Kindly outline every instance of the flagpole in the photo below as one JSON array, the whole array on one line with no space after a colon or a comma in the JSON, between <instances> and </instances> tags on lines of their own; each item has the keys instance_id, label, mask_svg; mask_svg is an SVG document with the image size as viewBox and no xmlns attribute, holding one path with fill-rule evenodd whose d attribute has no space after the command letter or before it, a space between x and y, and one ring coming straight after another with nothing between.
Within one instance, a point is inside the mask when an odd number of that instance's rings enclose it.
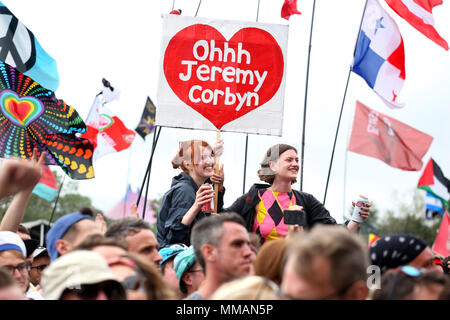
<instances>
[{"instance_id":1,"label":"flagpole","mask_svg":"<svg viewBox=\"0 0 450 320\"><path fill-rule=\"evenodd\" d=\"M57 204L59 200L61 191L64 184L65 179L66 175L64 173L63 179L60 186L55 202L50 218L49 222L49 226L50 226L53 219L53 218Z\"/></svg>"},{"instance_id":2,"label":"flagpole","mask_svg":"<svg viewBox=\"0 0 450 320\"><path fill-rule=\"evenodd\" d=\"M343 218L344 220L345 212L346 199L347 183L347 177L348 157L348 150L347 147L345 151L344 170L344 177L343 196ZM347 133L347 139L346 146L348 146L350 138L351 130L352 129L350 125L348 132Z\"/></svg>"},{"instance_id":3,"label":"flagpole","mask_svg":"<svg viewBox=\"0 0 450 320\"><path fill-rule=\"evenodd\" d=\"M242 193L244 194L246 190L246 171L247 163L248 145L248 139L249 137L247 133L246 137L245 148L244 169L243 180L243 191Z\"/></svg>"},{"instance_id":4,"label":"flagpole","mask_svg":"<svg viewBox=\"0 0 450 320\"><path fill-rule=\"evenodd\" d=\"M143 191L149 170L150 166L150 159L145 173L144 176L143 183L142 181L141 187L139 190L139 194L136 205L138 206L140 201L141 196ZM152 153L154 145L155 145L155 141L158 129L156 126L153 132L152 149L151 153Z\"/></svg>"},{"instance_id":5,"label":"flagpole","mask_svg":"<svg viewBox=\"0 0 450 320\"><path fill-rule=\"evenodd\" d=\"M328 173L326 185L324 195L323 205L326 205L325 204L327 193L332 166L337 139L339 131L340 124L346 97L346 95L352 70L350 68L348 75L345 89L342 103L339 117L333 146ZM360 34L363 21L366 10L367 4L368 1L366 0L361 20L357 38L356 39L353 55L353 57L354 57L358 40Z\"/></svg>"},{"instance_id":6,"label":"flagpole","mask_svg":"<svg viewBox=\"0 0 450 320\"><path fill-rule=\"evenodd\" d=\"M247 132L246 137L245 148L244 165L243 184L243 191L242 193L244 194L246 190L246 170L247 164L248 150L248 146L249 136ZM256 18L256 22L258 22L259 18L259 12L260 4L260 0L258 0L257 11Z\"/></svg>"},{"instance_id":7,"label":"flagpole","mask_svg":"<svg viewBox=\"0 0 450 320\"><path fill-rule=\"evenodd\" d=\"M130 169L131 157L133 145L133 143L130 147L129 152L128 163L128 167L126 181L126 192L124 204L124 215L126 212L126 207L128 199L128 191L129 175Z\"/></svg>"},{"instance_id":8,"label":"flagpole","mask_svg":"<svg viewBox=\"0 0 450 320\"><path fill-rule=\"evenodd\" d=\"M307 63L306 78L305 90L304 107L303 117L302 140L301 152L300 169L300 191L304 190L303 189L303 177L304 159L305 137L306 117L307 103L307 99L309 79L310 59L313 28L315 9L316 0L314 0L313 5L310 32Z\"/></svg>"},{"instance_id":9,"label":"flagpole","mask_svg":"<svg viewBox=\"0 0 450 320\"><path fill-rule=\"evenodd\" d=\"M199 0L199 3L194 17L197 17L198 12L201 5L202 0Z\"/></svg>"},{"instance_id":10,"label":"flagpole","mask_svg":"<svg viewBox=\"0 0 450 320\"><path fill-rule=\"evenodd\" d=\"M141 187L139 196L137 200L137 206L139 206L139 204L142 193L146 181L147 179L147 187L146 191L145 200L143 211L143 215L142 219L146 218L145 217L145 208L147 199L148 191L148 186L150 178L152 162L153 161L153 157L159 137L162 128L160 126L156 126L154 133L152 148L151 154L147 168L146 172L144 176L143 182ZM155 132L158 131L157 133Z\"/></svg>"},{"instance_id":11,"label":"flagpole","mask_svg":"<svg viewBox=\"0 0 450 320\"><path fill-rule=\"evenodd\" d=\"M175 0L173 0L172 3L172 12L174 10Z\"/></svg>"}]
</instances>

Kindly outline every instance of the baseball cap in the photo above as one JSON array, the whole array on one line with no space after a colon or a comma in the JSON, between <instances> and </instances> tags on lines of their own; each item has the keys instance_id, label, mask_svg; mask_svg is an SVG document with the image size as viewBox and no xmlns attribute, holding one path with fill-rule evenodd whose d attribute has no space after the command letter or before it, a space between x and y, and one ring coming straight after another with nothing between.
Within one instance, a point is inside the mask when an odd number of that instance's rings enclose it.
<instances>
[{"instance_id":1,"label":"baseball cap","mask_svg":"<svg viewBox=\"0 0 450 320\"><path fill-rule=\"evenodd\" d=\"M70 227L74 224L81 220L86 219L92 219L91 215L83 214L80 212L76 212L67 214L55 221L55 222L48 232L46 238L46 242L47 248L51 261L55 261L58 257L58 252L56 248L56 244L57 240L61 239Z\"/></svg>"},{"instance_id":2,"label":"baseball cap","mask_svg":"<svg viewBox=\"0 0 450 320\"><path fill-rule=\"evenodd\" d=\"M170 246L163 248L159 250L159 254L161 255L163 259L160 262L161 265L165 263L168 260L174 257L184 250L188 249L188 247L186 245L182 244L174 244Z\"/></svg>"},{"instance_id":3,"label":"baseball cap","mask_svg":"<svg viewBox=\"0 0 450 320\"><path fill-rule=\"evenodd\" d=\"M193 246L190 246L190 247L177 255L174 260L174 269L177 277L179 281L179 285L180 289L183 293L186 293L186 288L184 283L181 279L184 273L188 270L195 264L196 260L194 251Z\"/></svg>"},{"instance_id":4,"label":"baseball cap","mask_svg":"<svg viewBox=\"0 0 450 320\"><path fill-rule=\"evenodd\" d=\"M15 233L10 231L0 231L0 252L10 250L14 250L18 251L22 253L24 257L27 257L27 252L26 247L23 241L18 234Z\"/></svg>"},{"instance_id":5,"label":"baseball cap","mask_svg":"<svg viewBox=\"0 0 450 320\"><path fill-rule=\"evenodd\" d=\"M86 250L76 250L60 257L53 262L45 269L40 282L44 295L45 299L52 300L58 300L66 289L71 288L75 288L81 285L94 284L110 280L115 282L125 297L124 290L120 283L116 281L114 274L110 271L107 263L101 255L95 252Z\"/></svg>"},{"instance_id":6,"label":"baseball cap","mask_svg":"<svg viewBox=\"0 0 450 320\"><path fill-rule=\"evenodd\" d=\"M38 257L44 256L48 256L48 252L46 248L45 247L39 246L33 251L32 255L33 259L34 259Z\"/></svg>"}]
</instances>

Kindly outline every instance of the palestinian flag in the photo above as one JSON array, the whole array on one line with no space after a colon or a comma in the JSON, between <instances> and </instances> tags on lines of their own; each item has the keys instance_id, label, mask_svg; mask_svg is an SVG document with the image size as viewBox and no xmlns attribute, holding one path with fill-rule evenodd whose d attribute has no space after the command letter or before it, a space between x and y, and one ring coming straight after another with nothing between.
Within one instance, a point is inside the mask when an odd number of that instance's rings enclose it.
<instances>
[{"instance_id":1,"label":"palestinian flag","mask_svg":"<svg viewBox=\"0 0 450 320\"><path fill-rule=\"evenodd\" d=\"M426 191L436 197L441 201L444 206L448 208L450 196L450 182L443 174L442 170L432 158L430 158L429 162L428 162L418 183L418 188L422 189Z\"/></svg>"},{"instance_id":2,"label":"palestinian flag","mask_svg":"<svg viewBox=\"0 0 450 320\"><path fill-rule=\"evenodd\" d=\"M380 237L372 233L370 233L369 236L368 240L368 244L369 248L378 240L380 239Z\"/></svg>"}]
</instances>

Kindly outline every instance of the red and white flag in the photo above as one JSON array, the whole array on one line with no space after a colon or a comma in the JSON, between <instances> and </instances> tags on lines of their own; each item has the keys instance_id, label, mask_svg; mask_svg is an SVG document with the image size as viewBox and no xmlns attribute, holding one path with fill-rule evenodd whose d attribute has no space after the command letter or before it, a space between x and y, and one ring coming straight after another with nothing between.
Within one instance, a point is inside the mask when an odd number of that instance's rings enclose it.
<instances>
[{"instance_id":1,"label":"red and white flag","mask_svg":"<svg viewBox=\"0 0 450 320\"><path fill-rule=\"evenodd\" d=\"M449 49L448 43L439 34L434 27L434 19L432 13L433 7L443 4L443 0L386 0L387 4L401 17L404 19L420 32L440 46L447 50Z\"/></svg>"},{"instance_id":2,"label":"red and white flag","mask_svg":"<svg viewBox=\"0 0 450 320\"><path fill-rule=\"evenodd\" d=\"M115 152L118 152L128 148L132 143L135 136L135 132L128 129L118 117L113 114L107 107L103 106L101 96L97 96L85 122L87 127L87 132L80 137L88 139L94 146L94 150L93 159L94 161L105 155Z\"/></svg>"},{"instance_id":3,"label":"red and white flag","mask_svg":"<svg viewBox=\"0 0 450 320\"><path fill-rule=\"evenodd\" d=\"M417 171L421 169L423 165L422 159L428 150L432 142L433 138L427 134L413 128L397 120L380 113L372 109L357 101L352 131L348 150L360 154L376 158L395 168L410 171Z\"/></svg>"},{"instance_id":4,"label":"red and white flag","mask_svg":"<svg viewBox=\"0 0 450 320\"><path fill-rule=\"evenodd\" d=\"M284 2L281 11L281 17L287 20L289 20L290 16L294 14L301 14L301 12L297 10L297 0L284 0Z\"/></svg>"},{"instance_id":5,"label":"red and white flag","mask_svg":"<svg viewBox=\"0 0 450 320\"><path fill-rule=\"evenodd\" d=\"M437 235L434 243L432 249L435 252L444 257L450 256L450 234L449 230L450 226L450 217L447 211L446 211L443 216L440 228Z\"/></svg>"}]
</instances>

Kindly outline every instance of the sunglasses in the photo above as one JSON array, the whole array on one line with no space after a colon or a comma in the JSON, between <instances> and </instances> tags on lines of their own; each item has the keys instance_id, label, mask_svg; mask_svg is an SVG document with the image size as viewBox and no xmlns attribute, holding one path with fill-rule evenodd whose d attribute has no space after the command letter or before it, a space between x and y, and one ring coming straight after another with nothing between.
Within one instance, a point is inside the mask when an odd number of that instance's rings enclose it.
<instances>
[{"instance_id":1,"label":"sunglasses","mask_svg":"<svg viewBox=\"0 0 450 320\"><path fill-rule=\"evenodd\" d=\"M126 296L125 295L124 288L119 284L113 281L107 281L102 283L92 284L83 284L73 289L67 289L65 290L77 295L80 299L85 300L96 300L100 293L102 292L106 295L109 300L124 300Z\"/></svg>"},{"instance_id":2,"label":"sunglasses","mask_svg":"<svg viewBox=\"0 0 450 320\"><path fill-rule=\"evenodd\" d=\"M33 266L31 266L31 269L35 269L40 272L41 272L49 265L44 264L43 265Z\"/></svg>"},{"instance_id":3,"label":"sunglasses","mask_svg":"<svg viewBox=\"0 0 450 320\"><path fill-rule=\"evenodd\" d=\"M25 274L29 272L31 268L31 263L29 262L24 262L16 266L8 265L7 265L0 267L3 268L5 270L12 276L14 275L15 270L18 270L20 274Z\"/></svg>"},{"instance_id":4,"label":"sunglasses","mask_svg":"<svg viewBox=\"0 0 450 320\"><path fill-rule=\"evenodd\" d=\"M145 279L141 276L135 273L130 276L129 276L122 281L122 286L127 290L136 290L140 289L140 290L145 292L145 288L142 285Z\"/></svg>"}]
</instances>

